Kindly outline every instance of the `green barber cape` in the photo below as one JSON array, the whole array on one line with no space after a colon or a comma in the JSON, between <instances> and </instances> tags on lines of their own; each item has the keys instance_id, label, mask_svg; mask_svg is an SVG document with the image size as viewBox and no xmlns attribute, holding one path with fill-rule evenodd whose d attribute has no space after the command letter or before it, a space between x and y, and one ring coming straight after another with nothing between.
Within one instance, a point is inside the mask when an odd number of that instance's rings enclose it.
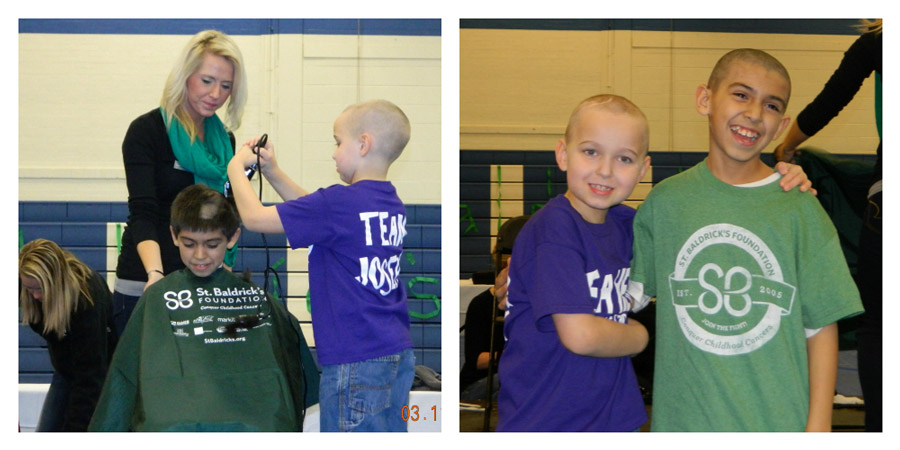
<instances>
[{"instance_id":1,"label":"green barber cape","mask_svg":"<svg viewBox=\"0 0 900 450\"><path fill-rule=\"evenodd\" d=\"M120 339L97 407L88 431L302 431L304 408L318 402L319 374L297 321L280 302L267 299L262 289L222 268L208 278L200 278L185 269L171 274L148 288L141 297ZM255 320L230 331L228 325L249 317Z\"/></svg>"}]
</instances>

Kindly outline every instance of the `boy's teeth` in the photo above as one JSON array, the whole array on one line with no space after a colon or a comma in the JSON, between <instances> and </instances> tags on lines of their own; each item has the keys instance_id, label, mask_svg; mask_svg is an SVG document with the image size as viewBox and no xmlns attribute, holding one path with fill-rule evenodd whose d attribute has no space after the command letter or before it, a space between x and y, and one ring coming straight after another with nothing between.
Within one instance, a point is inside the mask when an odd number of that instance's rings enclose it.
<instances>
[{"instance_id":1,"label":"boy's teeth","mask_svg":"<svg viewBox=\"0 0 900 450\"><path fill-rule=\"evenodd\" d=\"M731 130L736 133L744 137L751 138L749 139L754 139L758 138L759 134L749 130L748 130L738 126L733 126L735 127L731 127Z\"/></svg>"}]
</instances>

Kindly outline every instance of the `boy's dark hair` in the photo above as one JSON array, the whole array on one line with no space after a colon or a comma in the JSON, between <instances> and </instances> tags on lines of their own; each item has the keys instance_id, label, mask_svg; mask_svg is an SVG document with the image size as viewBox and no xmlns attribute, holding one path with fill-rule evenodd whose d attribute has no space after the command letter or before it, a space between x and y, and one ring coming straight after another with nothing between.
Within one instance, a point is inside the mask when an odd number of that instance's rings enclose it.
<instances>
[{"instance_id":1,"label":"boy's dark hair","mask_svg":"<svg viewBox=\"0 0 900 450\"><path fill-rule=\"evenodd\" d=\"M707 87L711 90L715 90L720 82L726 77L732 65L736 62L745 62L757 64L769 71L775 71L787 81L789 87L788 96L785 100L786 104L789 101L790 93L791 80L787 70L780 61L768 53L761 50L748 48L742 48L733 50L727 53L720 58L714 67L707 83Z\"/></svg>"},{"instance_id":2,"label":"boy's dark hair","mask_svg":"<svg viewBox=\"0 0 900 450\"><path fill-rule=\"evenodd\" d=\"M242 223L234 204L226 199L223 194L199 182L184 189L176 197L171 206L170 224L176 237L184 229L193 231L206 232L220 230L230 240Z\"/></svg>"},{"instance_id":3,"label":"boy's dark hair","mask_svg":"<svg viewBox=\"0 0 900 450\"><path fill-rule=\"evenodd\" d=\"M514 217L509 219L501 225L497 237L495 251L502 254L511 254L512 252L514 241L520 231L530 217L530 215L524 215L522 216Z\"/></svg>"}]
</instances>

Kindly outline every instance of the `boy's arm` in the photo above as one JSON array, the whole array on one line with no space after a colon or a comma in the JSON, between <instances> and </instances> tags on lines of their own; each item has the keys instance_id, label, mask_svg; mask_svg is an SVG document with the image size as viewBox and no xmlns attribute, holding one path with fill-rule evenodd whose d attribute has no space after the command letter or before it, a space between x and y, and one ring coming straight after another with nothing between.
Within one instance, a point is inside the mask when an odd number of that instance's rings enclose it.
<instances>
[{"instance_id":1,"label":"boy's arm","mask_svg":"<svg viewBox=\"0 0 900 450\"><path fill-rule=\"evenodd\" d=\"M283 200L288 201L307 195L309 192L298 185L283 171L278 166L268 168L261 170L266 179Z\"/></svg>"},{"instance_id":2,"label":"boy's arm","mask_svg":"<svg viewBox=\"0 0 900 450\"><path fill-rule=\"evenodd\" d=\"M235 155L228 164L227 173L232 186L235 201L243 224L248 230L265 233L285 233L280 218L275 206L265 206L258 200L246 175L244 170L256 161L256 157L248 145L244 145Z\"/></svg>"},{"instance_id":3,"label":"boy's arm","mask_svg":"<svg viewBox=\"0 0 900 450\"><path fill-rule=\"evenodd\" d=\"M274 147L271 142L267 142L265 146L259 150L259 155L253 154L252 160L248 162L247 159L242 159L243 164L247 167L255 162L259 161L259 171L266 179L284 201L289 201L306 195L309 193L290 179L285 172L281 170L274 153ZM244 145L251 148L255 147L258 142L258 138L251 138Z\"/></svg>"},{"instance_id":4,"label":"boy's arm","mask_svg":"<svg viewBox=\"0 0 900 450\"><path fill-rule=\"evenodd\" d=\"M831 431L832 411L837 372L838 344L837 324L833 323L826 326L813 336L807 339L807 344L809 371L809 415L805 431Z\"/></svg>"},{"instance_id":5,"label":"boy's arm","mask_svg":"<svg viewBox=\"0 0 900 450\"><path fill-rule=\"evenodd\" d=\"M590 314L552 314L552 319L558 335L565 348L572 352L583 356L602 357L617 357L634 355L642 351L647 345L649 338L646 328L638 322L629 318L628 324L623 324L609 320L603 317Z\"/></svg>"}]
</instances>

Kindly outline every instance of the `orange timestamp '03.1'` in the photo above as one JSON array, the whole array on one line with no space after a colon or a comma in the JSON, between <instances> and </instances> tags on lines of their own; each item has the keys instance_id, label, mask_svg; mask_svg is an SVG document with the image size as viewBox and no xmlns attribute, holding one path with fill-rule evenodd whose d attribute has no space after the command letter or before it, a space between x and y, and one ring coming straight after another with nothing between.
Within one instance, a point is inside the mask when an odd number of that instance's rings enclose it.
<instances>
[{"instance_id":1,"label":"orange timestamp '03.1'","mask_svg":"<svg viewBox=\"0 0 900 450\"><path fill-rule=\"evenodd\" d=\"M401 415L403 420L416 422L420 420L425 421L430 419L437 422L437 405L431 406L432 415L427 414L427 409L421 413L418 405L404 405L401 409Z\"/></svg>"}]
</instances>

